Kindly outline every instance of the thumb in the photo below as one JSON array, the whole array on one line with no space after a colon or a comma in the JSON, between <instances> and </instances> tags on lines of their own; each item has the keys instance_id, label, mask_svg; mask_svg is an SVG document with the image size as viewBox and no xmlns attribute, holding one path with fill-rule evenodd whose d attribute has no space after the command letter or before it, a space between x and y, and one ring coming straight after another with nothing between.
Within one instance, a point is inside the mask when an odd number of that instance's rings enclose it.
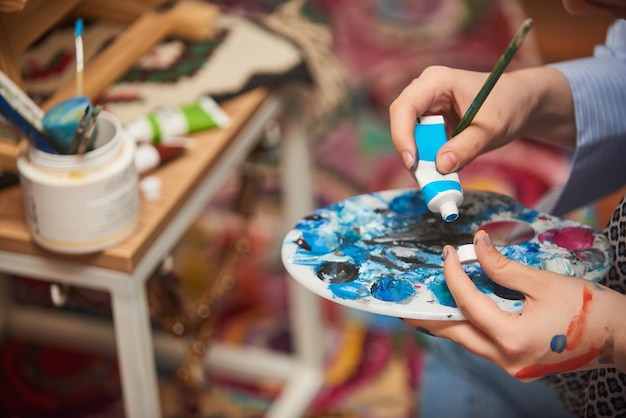
<instances>
[{"instance_id":1,"label":"thumb","mask_svg":"<svg viewBox=\"0 0 626 418\"><path fill-rule=\"evenodd\" d=\"M490 278L502 286L522 292L526 295L530 294L533 288L537 283L542 284L537 270L516 261L512 260L501 254L493 244L488 234L483 230L479 230L474 237L474 246L477 258L482 268Z\"/></svg>"},{"instance_id":2,"label":"thumb","mask_svg":"<svg viewBox=\"0 0 626 418\"><path fill-rule=\"evenodd\" d=\"M458 171L464 167L486 150L488 143L483 130L474 123L449 140L440 148L436 158L436 167L442 174L446 174Z\"/></svg>"}]
</instances>

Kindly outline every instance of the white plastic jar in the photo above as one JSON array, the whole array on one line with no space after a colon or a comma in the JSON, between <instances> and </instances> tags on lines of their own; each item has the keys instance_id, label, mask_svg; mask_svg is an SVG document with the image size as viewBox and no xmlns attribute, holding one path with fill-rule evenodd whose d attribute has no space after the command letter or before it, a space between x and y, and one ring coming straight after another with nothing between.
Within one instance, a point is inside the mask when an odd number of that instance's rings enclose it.
<instances>
[{"instance_id":1,"label":"white plastic jar","mask_svg":"<svg viewBox=\"0 0 626 418\"><path fill-rule=\"evenodd\" d=\"M94 143L94 149L82 155L61 155L44 152L26 144L20 150L17 163L24 200L26 217L35 242L44 248L61 253L79 254L100 251L127 238L135 229L138 223L140 205L139 201L138 178L134 163L135 141L125 133L118 119L104 110L97 118L97 136Z\"/></svg>"}]
</instances>

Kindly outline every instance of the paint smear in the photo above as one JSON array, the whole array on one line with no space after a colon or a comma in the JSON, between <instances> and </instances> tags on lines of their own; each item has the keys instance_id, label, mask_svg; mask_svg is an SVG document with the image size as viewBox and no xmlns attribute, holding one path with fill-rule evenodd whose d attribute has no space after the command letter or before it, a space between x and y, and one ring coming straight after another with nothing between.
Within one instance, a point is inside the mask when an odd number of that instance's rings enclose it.
<instances>
[{"instance_id":1,"label":"paint smear","mask_svg":"<svg viewBox=\"0 0 626 418\"><path fill-rule=\"evenodd\" d=\"M514 376L519 379L539 378L548 374L568 371L575 370L588 364L598 357L599 351L597 348L591 348L588 352L580 356L569 359L565 361L551 364L543 364L527 366L519 370Z\"/></svg>"},{"instance_id":2,"label":"paint smear","mask_svg":"<svg viewBox=\"0 0 626 418\"><path fill-rule=\"evenodd\" d=\"M593 295L590 289L583 287L583 302L579 314L573 317L568 328L567 335L567 343L565 348L568 350L574 349L582 342L587 321L589 308Z\"/></svg>"},{"instance_id":3,"label":"paint smear","mask_svg":"<svg viewBox=\"0 0 626 418\"><path fill-rule=\"evenodd\" d=\"M560 247L571 251L584 250L592 247L594 242L594 230L587 227L583 227L573 226L574 227L554 228L539 234L538 238L540 242L549 241Z\"/></svg>"}]
</instances>

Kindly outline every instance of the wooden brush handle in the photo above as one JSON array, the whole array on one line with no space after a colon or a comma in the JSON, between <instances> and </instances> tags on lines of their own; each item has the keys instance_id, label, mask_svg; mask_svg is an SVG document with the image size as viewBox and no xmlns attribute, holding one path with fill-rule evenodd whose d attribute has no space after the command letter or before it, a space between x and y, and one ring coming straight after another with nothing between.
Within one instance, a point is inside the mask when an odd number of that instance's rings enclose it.
<instances>
[{"instance_id":1,"label":"wooden brush handle","mask_svg":"<svg viewBox=\"0 0 626 418\"><path fill-rule=\"evenodd\" d=\"M145 0L84 0L72 11L72 15L77 18L81 17L87 21L91 20L98 21L102 20L122 24L130 24L144 14L163 4L167 3L170 0L160 0L160 4L153 4Z\"/></svg>"},{"instance_id":2,"label":"wooden brush handle","mask_svg":"<svg viewBox=\"0 0 626 418\"><path fill-rule=\"evenodd\" d=\"M106 88L118 80L136 61L156 44L167 36L182 28L189 33L202 34L206 37L212 36L214 32L214 21L218 13L217 8L212 5L193 2L180 2L170 9L163 11L156 11L152 10L145 13L135 21L108 46L85 65L83 75L84 79L83 94L93 100ZM61 87L41 106L45 110L76 94L75 76Z\"/></svg>"}]
</instances>

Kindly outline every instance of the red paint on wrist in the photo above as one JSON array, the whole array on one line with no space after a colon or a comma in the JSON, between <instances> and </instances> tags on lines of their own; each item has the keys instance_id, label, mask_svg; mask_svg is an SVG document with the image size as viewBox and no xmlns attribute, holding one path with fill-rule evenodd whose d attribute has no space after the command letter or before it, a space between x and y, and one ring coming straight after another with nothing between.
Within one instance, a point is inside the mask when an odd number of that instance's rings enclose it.
<instances>
[{"instance_id":1,"label":"red paint on wrist","mask_svg":"<svg viewBox=\"0 0 626 418\"><path fill-rule=\"evenodd\" d=\"M588 364L598 358L599 350L596 348L591 348L588 352L582 355L569 359L565 361L551 364L540 364L528 366L521 369L514 376L519 379L535 378L539 378L551 373L573 371Z\"/></svg>"},{"instance_id":2,"label":"red paint on wrist","mask_svg":"<svg viewBox=\"0 0 626 418\"><path fill-rule=\"evenodd\" d=\"M584 286L583 291L583 300L581 309L578 315L574 316L571 321L567 331L567 339L566 350L571 350L577 347L583 340L585 328L586 326L590 303L593 297L591 290Z\"/></svg>"}]
</instances>

